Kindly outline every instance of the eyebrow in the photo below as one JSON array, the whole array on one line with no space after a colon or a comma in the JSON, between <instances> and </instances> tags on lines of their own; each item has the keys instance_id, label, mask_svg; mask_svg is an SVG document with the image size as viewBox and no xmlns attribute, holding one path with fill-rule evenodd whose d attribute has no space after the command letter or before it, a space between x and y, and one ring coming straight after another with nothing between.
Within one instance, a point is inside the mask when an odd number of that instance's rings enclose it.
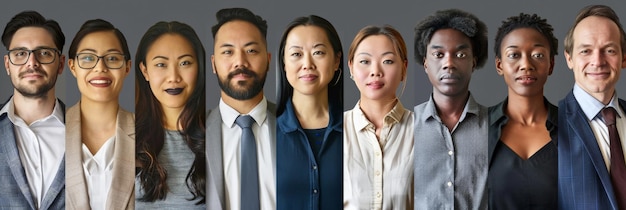
<instances>
[{"instance_id":1,"label":"eyebrow","mask_svg":"<svg viewBox=\"0 0 626 210\"><path fill-rule=\"evenodd\" d=\"M55 47L43 46L38 46L36 47L32 50L45 49L56 49ZM15 47L17 48L8 49L11 50L30 50L29 48L25 47Z\"/></svg>"},{"instance_id":2,"label":"eyebrow","mask_svg":"<svg viewBox=\"0 0 626 210\"><path fill-rule=\"evenodd\" d=\"M162 59L169 60L169 58L165 56L156 56L151 60ZM192 58L194 57L190 54L184 54L180 56L179 55L177 59L181 59L185 57L192 57Z\"/></svg>"},{"instance_id":3,"label":"eyebrow","mask_svg":"<svg viewBox=\"0 0 626 210\"><path fill-rule=\"evenodd\" d=\"M85 48L87 49L83 49L80 51L78 52L83 52L87 51L95 53L97 52L96 50L89 48ZM123 52L117 49L110 49L105 52L112 52L121 53Z\"/></svg>"},{"instance_id":4,"label":"eyebrow","mask_svg":"<svg viewBox=\"0 0 626 210\"><path fill-rule=\"evenodd\" d=\"M255 41L250 41L252 42L249 42L245 44L244 43L244 47L250 46L253 45L259 45L259 43ZM219 46L222 48L223 47L234 47L234 45L233 44L225 43Z\"/></svg>"},{"instance_id":5,"label":"eyebrow","mask_svg":"<svg viewBox=\"0 0 626 210\"><path fill-rule=\"evenodd\" d=\"M457 45L455 49L458 50L470 49L469 48L471 47L467 44L459 44L461 45ZM434 49L442 49L445 47L438 45L433 45L429 48Z\"/></svg>"}]
</instances>

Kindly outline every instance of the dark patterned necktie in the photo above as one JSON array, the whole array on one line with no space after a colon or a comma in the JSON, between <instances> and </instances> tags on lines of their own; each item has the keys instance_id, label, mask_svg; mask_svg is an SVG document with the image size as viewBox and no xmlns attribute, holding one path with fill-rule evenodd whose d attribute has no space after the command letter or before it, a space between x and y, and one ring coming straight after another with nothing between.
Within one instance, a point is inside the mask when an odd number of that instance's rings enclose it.
<instances>
[{"instance_id":1,"label":"dark patterned necktie","mask_svg":"<svg viewBox=\"0 0 626 210\"><path fill-rule=\"evenodd\" d=\"M616 124L616 110L611 107L605 107L601 113L609 132L610 144L610 175L613 187L618 204L618 209L626 209L626 164L624 158L621 141L620 140Z\"/></svg>"}]
</instances>

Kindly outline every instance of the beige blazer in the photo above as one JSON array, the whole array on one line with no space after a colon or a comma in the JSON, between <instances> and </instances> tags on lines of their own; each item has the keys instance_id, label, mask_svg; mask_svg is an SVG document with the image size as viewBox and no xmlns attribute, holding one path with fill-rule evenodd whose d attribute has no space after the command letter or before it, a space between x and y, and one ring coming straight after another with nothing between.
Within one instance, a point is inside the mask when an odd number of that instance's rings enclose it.
<instances>
[{"instance_id":1,"label":"beige blazer","mask_svg":"<svg viewBox=\"0 0 626 210\"><path fill-rule=\"evenodd\" d=\"M134 209L135 199L134 191L135 169L135 125L134 114L128 112L120 108L117 114L117 123L113 162L114 160L113 175L106 205L106 209ZM68 109L66 116L66 151L65 155L66 161L66 207L68 210L75 209L85 210L90 208L90 204L86 181L82 164L81 119L80 102Z\"/></svg>"}]
</instances>

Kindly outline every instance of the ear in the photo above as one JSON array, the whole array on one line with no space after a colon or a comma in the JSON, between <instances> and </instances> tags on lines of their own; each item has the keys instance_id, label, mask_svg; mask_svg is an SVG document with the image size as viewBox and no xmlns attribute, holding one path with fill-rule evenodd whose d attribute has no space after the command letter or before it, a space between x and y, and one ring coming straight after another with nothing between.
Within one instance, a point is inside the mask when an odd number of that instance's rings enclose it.
<instances>
[{"instance_id":1,"label":"ear","mask_svg":"<svg viewBox=\"0 0 626 210\"><path fill-rule=\"evenodd\" d=\"M216 74L215 58L215 56L213 55L211 55L211 63L213 68L212 70L213 74Z\"/></svg>"},{"instance_id":2,"label":"ear","mask_svg":"<svg viewBox=\"0 0 626 210\"><path fill-rule=\"evenodd\" d=\"M268 61L268 67L270 66L269 65L271 61L272 54L270 52L266 53L268 54L268 59L267 57ZM267 68L267 72L268 70L269 72L270 68Z\"/></svg>"},{"instance_id":3,"label":"ear","mask_svg":"<svg viewBox=\"0 0 626 210\"><path fill-rule=\"evenodd\" d=\"M59 64L57 72L58 75L62 74L63 71L65 66L65 57L66 59L65 55L60 55L59 57L60 61L59 59Z\"/></svg>"},{"instance_id":4,"label":"ear","mask_svg":"<svg viewBox=\"0 0 626 210\"><path fill-rule=\"evenodd\" d=\"M623 57L622 60L622 68L626 68L626 54L623 54L622 57Z\"/></svg>"},{"instance_id":5,"label":"ear","mask_svg":"<svg viewBox=\"0 0 626 210\"><path fill-rule=\"evenodd\" d=\"M125 73L124 77L126 77L129 73L132 65L132 61L130 60L128 60L127 63L125 71Z\"/></svg>"},{"instance_id":6,"label":"ear","mask_svg":"<svg viewBox=\"0 0 626 210\"><path fill-rule=\"evenodd\" d=\"M495 59L495 63L497 74L501 76L503 75L503 70L501 64L502 66L502 60L500 58L496 57Z\"/></svg>"},{"instance_id":7,"label":"ear","mask_svg":"<svg viewBox=\"0 0 626 210\"><path fill-rule=\"evenodd\" d=\"M550 68L548 74L549 75L551 75L553 73L554 65L555 67L554 57L552 56L550 60Z\"/></svg>"},{"instance_id":8,"label":"ear","mask_svg":"<svg viewBox=\"0 0 626 210\"><path fill-rule=\"evenodd\" d=\"M74 59L68 59L68 67L70 70L70 71L75 78L76 76L76 72L75 68L76 68L75 66L76 64Z\"/></svg>"},{"instance_id":9,"label":"ear","mask_svg":"<svg viewBox=\"0 0 626 210\"><path fill-rule=\"evenodd\" d=\"M353 74L353 62L354 61L350 60L348 62L348 66L350 73L351 78Z\"/></svg>"},{"instance_id":10,"label":"ear","mask_svg":"<svg viewBox=\"0 0 626 210\"><path fill-rule=\"evenodd\" d=\"M475 71L477 65L477 61L475 56L473 59L472 72Z\"/></svg>"},{"instance_id":11,"label":"ear","mask_svg":"<svg viewBox=\"0 0 626 210\"><path fill-rule=\"evenodd\" d=\"M7 73L7 75L10 75L9 66L10 62L8 56L9 55L4 55L4 61L5 69Z\"/></svg>"},{"instance_id":12,"label":"ear","mask_svg":"<svg viewBox=\"0 0 626 210\"><path fill-rule=\"evenodd\" d=\"M572 56L568 53L566 52L568 51L564 51L564 53L567 65L570 70L573 70L573 67L574 65L572 61Z\"/></svg>"},{"instance_id":13,"label":"ear","mask_svg":"<svg viewBox=\"0 0 626 210\"><path fill-rule=\"evenodd\" d=\"M426 61L426 57L424 57L423 60L424 60L423 64L425 73L428 74L428 72L427 69L428 71L428 66Z\"/></svg>"},{"instance_id":14,"label":"ear","mask_svg":"<svg viewBox=\"0 0 626 210\"><path fill-rule=\"evenodd\" d=\"M142 74L146 80L147 81L149 81L149 74L147 72L147 68L144 63L145 62L141 62L139 66L140 66L140 71L141 69Z\"/></svg>"}]
</instances>

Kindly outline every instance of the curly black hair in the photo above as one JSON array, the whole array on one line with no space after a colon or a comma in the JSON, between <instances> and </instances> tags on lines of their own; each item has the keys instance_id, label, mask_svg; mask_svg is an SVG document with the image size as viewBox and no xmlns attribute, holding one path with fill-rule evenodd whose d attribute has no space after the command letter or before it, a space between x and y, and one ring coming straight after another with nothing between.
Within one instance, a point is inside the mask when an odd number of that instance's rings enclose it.
<instances>
[{"instance_id":1,"label":"curly black hair","mask_svg":"<svg viewBox=\"0 0 626 210\"><path fill-rule=\"evenodd\" d=\"M547 23L547 20L542 18L536 14L529 15L531 14L520 13L518 16L512 16L506 19L498 29L495 39L495 43L494 47L495 53L497 58L501 58L501 53L500 46L504 37L511 32L516 29L523 28L529 28L537 30L540 33L548 40L550 49L550 56L553 57L558 54L558 39L554 37L553 31L553 27Z\"/></svg>"},{"instance_id":2,"label":"curly black hair","mask_svg":"<svg viewBox=\"0 0 626 210\"><path fill-rule=\"evenodd\" d=\"M447 9L438 11L419 22L415 28L415 37L414 41L415 59L419 64L423 64L426 56L427 47L431 39L435 32L441 29L454 29L463 33L470 39L472 46L472 52L476 60L476 68L481 68L486 63L488 52L488 47L487 28L485 24L474 15L458 9Z\"/></svg>"}]
</instances>

